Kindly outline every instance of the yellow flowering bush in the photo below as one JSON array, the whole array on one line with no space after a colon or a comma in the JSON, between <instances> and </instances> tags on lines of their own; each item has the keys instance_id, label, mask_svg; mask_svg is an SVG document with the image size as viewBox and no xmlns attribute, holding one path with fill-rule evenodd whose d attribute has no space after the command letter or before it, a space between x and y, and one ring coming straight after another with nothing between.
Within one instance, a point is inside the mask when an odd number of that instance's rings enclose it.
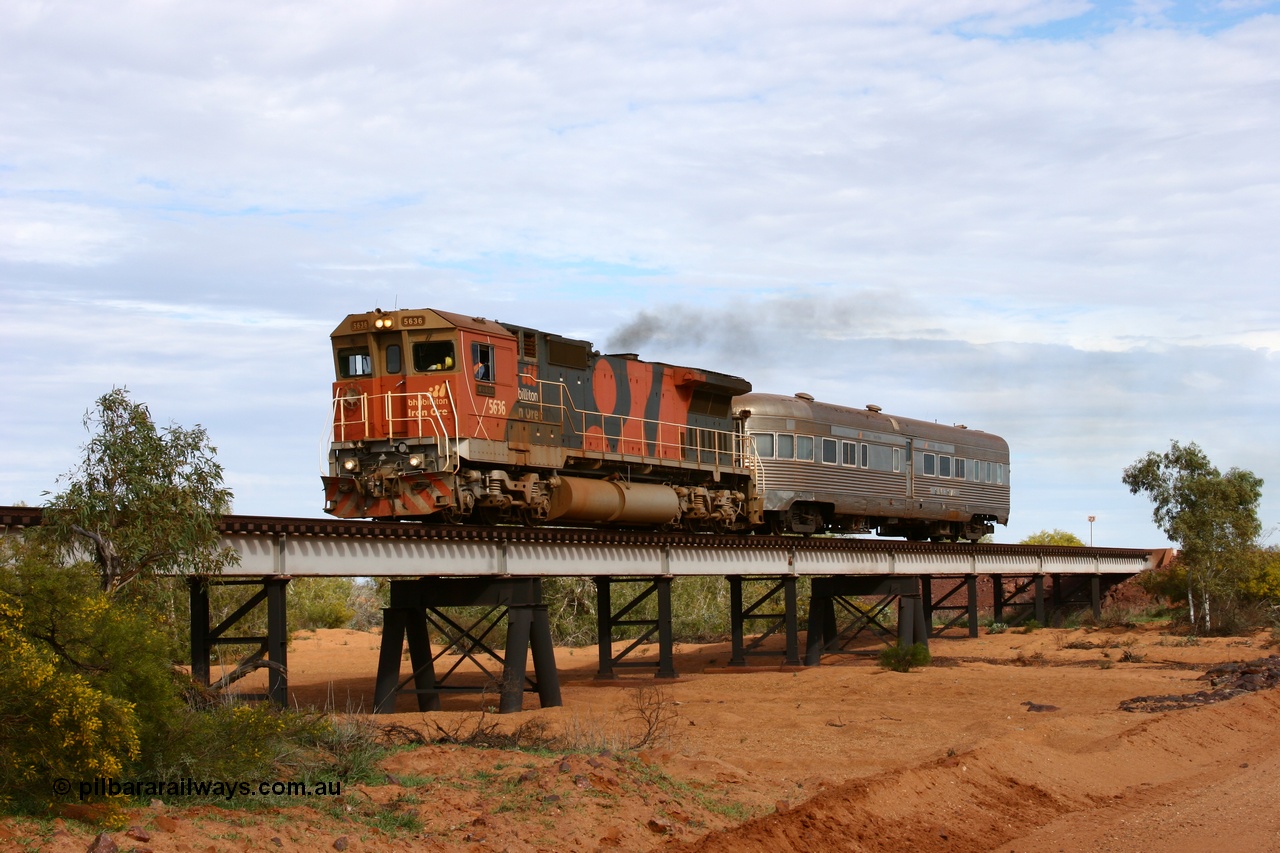
<instances>
[{"instance_id":1,"label":"yellow flowering bush","mask_svg":"<svg viewBox=\"0 0 1280 853\"><path fill-rule=\"evenodd\" d=\"M12 801L35 804L56 798L55 783L59 778L71 782L118 775L140 749L134 706L94 688L84 676L60 668L51 653L30 641L21 631L23 612L19 601L0 593L0 740L0 796Z\"/></svg>"}]
</instances>

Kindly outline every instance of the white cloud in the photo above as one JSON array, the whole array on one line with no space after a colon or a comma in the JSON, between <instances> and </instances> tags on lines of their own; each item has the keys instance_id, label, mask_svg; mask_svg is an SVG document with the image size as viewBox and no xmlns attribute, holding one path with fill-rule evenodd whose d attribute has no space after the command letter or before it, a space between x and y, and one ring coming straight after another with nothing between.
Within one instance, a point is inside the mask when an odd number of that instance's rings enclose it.
<instances>
[{"instance_id":1,"label":"white cloud","mask_svg":"<svg viewBox=\"0 0 1280 853\"><path fill-rule=\"evenodd\" d=\"M114 212L84 204L69 204L0 198L0 261L22 264L55 264L75 266L97 265L110 261L126 248L128 231L120 216Z\"/></svg>"},{"instance_id":2,"label":"white cloud","mask_svg":"<svg viewBox=\"0 0 1280 853\"><path fill-rule=\"evenodd\" d=\"M654 358L689 356L785 391L802 375L810 391L947 418L1009 423L1055 485L1075 476L1113 488L1116 459L1182 437L1197 392L1218 404L1205 425L1234 454L1235 438L1269 430L1280 334L1275 227L1280 218L1280 19L1253 5L1092 4L1067 0L919 0L903 3L563 3L551 8L514 3L226 3L13 2L0 20L0 97L7 107L0 142L1 355L16 378L0 397L19 417L4 424L5 488L28 493L37 468L61 470L30 447L75 446L80 412L111 384L125 384L182 423L216 421L241 483L302 513L315 497L274 498L262 483L308 481L329 379L325 335L346 312L416 304L496 317L604 342L647 310L656 323L631 327L630 347ZM1105 460L1080 462L1084 436ZM1056 413L1048 420L1025 415L1028 403ZM305 473L293 447L306 435ZM1103 508L1088 492L1076 504Z\"/></svg>"}]
</instances>

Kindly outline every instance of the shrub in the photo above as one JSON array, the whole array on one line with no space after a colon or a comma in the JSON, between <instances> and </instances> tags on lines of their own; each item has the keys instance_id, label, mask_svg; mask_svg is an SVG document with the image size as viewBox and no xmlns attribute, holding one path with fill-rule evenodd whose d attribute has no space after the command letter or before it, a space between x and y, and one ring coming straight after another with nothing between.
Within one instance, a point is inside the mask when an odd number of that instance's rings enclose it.
<instances>
[{"instance_id":1,"label":"shrub","mask_svg":"<svg viewBox=\"0 0 1280 853\"><path fill-rule=\"evenodd\" d=\"M0 743L0 803L32 809L49 803L55 779L75 780L118 775L139 753L139 741L134 706L94 687L84 675L62 671L54 654L23 635L24 613L19 602L5 593L0 593L0 729L4 736Z\"/></svg>"},{"instance_id":2,"label":"shrub","mask_svg":"<svg viewBox=\"0 0 1280 853\"><path fill-rule=\"evenodd\" d=\"M927 646L921 642L908 646L893 645L888 647L879 654L879 664L882 668L900 672L908 672L913 668L926 666L931 663L931 654Z\"/></svg>"},{"instance_id":3,"label":"shrub","mask_svg":"<svg viewBox=\"0 0 1280 853\"><path fill-rule=\"evenodd\" d=\"M343 628L348 626L355 615L351 600L356 594L354 579L341 577L296 578L289 585L286 597L288 626L290 630L301 630L319 628Z\"/></svg>"}]
</instances>

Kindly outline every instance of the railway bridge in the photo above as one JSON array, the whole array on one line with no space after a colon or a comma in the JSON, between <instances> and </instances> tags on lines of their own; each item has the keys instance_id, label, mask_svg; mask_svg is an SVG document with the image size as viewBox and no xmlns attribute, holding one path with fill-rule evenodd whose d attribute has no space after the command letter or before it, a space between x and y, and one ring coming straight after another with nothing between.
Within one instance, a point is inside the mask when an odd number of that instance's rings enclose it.
<instances>
[{"instance_id":1,"label":"railway bridge","mask_svg":"<svg viewBox=\"0 0 1280 853\"><path fill-rule=\"evenodd\" d=\"M772 654L761 646L772 635L785 637L782 665L818 665L824 654L841 653L859 632L872 629L901 643L928 642L929 635L960 627L977 637L980 582L989 586L994 620L1015 624L1033 618L1045 625L1069 611L1089 609L1098 617L1103 596L1113 586L1170 558L1168 550L920 542L836 537L726 536L560 528L473 527L229 515L221 519L222 542L236 551L240 561L216 578L190 578L192 674L199 683L211 685L210 656L219 645L248 645L255 650L213 686L221 688L258 667L268 668L268 696L282 704L287 694L286 589L296 577L377 577L390 579L390 603L385 607L374 703L376 711L393 711L398 694L413 694L420 710L438 709L441 694L478 688L457 685L453 670L438 672L441 656L451 653L485 667L497 663L501 712L520 711L525 691L536 690L543 707L561 703L542 579L554 577L590 577L596 590L599 679L610 680L622 668L650 668L658 678L675 678L671 588L676 578L696 576L724 577L730 588L731 666L745 666L749 656ZM210 621L210 584L243 586L251 591L240 607L216 625ZM7 534L41 523L38 508L2 507L0 529ZM230 634L249 612L266 605L266 637ZM638 646L657 640L657 661L632 659ZM807 626L801 641L799 591L808 586ZM451 610L479 606L480 617L464 625ZM640 635L616 653L615 638L623 631ZM504 620L506 629L502 650L489 637ZM401 660L407 642L411 673L401 679ZM446 638L433 652L429 631Z\"/></svg>"}]
</instances>

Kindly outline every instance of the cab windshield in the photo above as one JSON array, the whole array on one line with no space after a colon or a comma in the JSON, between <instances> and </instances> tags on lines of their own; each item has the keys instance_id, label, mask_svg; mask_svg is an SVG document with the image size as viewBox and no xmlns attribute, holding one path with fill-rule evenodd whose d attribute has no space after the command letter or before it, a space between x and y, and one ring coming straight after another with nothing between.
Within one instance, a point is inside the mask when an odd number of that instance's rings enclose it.
<instances>
[{"instance_id":1,"label":"cab windshield","mask_svg":"<svg viewBox=\"0 0 1280 853\"><path fill-rule=\"evenodd\" d=\"M412 360L414 372L425 373L453 370L456 365L454 341L445 340L443 341L433 341L415 342L412 346Z\"/></svg>"}]
</instances>

